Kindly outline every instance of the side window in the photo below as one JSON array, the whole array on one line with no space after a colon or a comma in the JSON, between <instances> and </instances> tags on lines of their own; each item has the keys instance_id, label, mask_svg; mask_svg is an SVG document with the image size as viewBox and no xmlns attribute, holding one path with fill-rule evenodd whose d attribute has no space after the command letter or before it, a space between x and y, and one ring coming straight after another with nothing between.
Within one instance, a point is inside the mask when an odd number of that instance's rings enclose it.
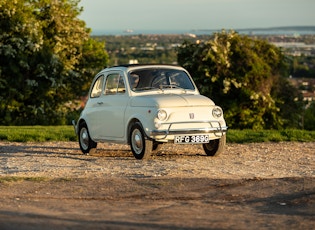
<instances>
[{"instance_id":1,"label":"side window","mask_svg":"<svg viewBox=\"0 0 315 230\"><path fill-rule=\"evenodd\" d=\"M119 79L117 91L118 94L124 94L126 90L125 91L125 86L124 81L121 75L119 78Z\"/></svg>"},{"instance_id":2,"label":"side window","mask_svg":"<svg viewBox=\"0 0 315 230\"><path fill-rule=\"evenodd\" d=\"M125 93L125 85L122 77L117 73L113 74L111 74L107 76L105 88L104 94L107 95L121 94Z\"/></svg>"},{"instance_id":3,"label":"side window","mask_svg":"<svg viewBox=\"0 0 315 230\"><path fill-rule=\"evenodd\" d=\"M101 96L104 79L104 76L103 75L99 77L95 82L92 89L90 97L92 98L96 98Z\"/></svg>"}]
</instances>

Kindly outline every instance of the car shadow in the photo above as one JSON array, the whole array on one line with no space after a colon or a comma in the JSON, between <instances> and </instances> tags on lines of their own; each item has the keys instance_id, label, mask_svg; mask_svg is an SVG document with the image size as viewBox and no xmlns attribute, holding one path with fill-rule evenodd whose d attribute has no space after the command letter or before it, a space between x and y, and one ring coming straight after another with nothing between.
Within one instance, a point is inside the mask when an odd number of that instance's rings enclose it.
<instances>
[{"instance_id":1,"label":"car shadow","mask_svg":"<svg viewBox=\"0 0 315 230\"><path fill-rule=\"evenodd\" d=\"M52 155L58 155L58 157L82 156L97 157L111 157L116 158L123 157L135 159L130 148L128 145L110 144L99 143L98 148L92 151L88 154L83 154L78 146L74 148L72 143L67 146L63 144L59 145L56 143L52 146L48 144L40 143L41 142L29 144L17 143L12 144L0 145L0 156L4 156L8 157L12 156L16 157L18 154L43 156ZM153 151L151 155L152 158L187 157L207 157L199 147L193 150L188 150L183 146L177 146L165 145L158 151Z\"/></svg>"},{"instance_id":2,"label":"car shadow","mask_svg":"<svg viewBox=\"0 0 315 230\"><path fill-rule=\"evenodd\" d=\"M33 145L16 145L12 144L12 145L9 144L4 146L0 146L0 155L3 154L15 154L19 153L30 154L56 154L69 153L78 155L82 155L79 148L68 147L60 146L50 146L31 144Z\"/></svg>"}]
</instances>

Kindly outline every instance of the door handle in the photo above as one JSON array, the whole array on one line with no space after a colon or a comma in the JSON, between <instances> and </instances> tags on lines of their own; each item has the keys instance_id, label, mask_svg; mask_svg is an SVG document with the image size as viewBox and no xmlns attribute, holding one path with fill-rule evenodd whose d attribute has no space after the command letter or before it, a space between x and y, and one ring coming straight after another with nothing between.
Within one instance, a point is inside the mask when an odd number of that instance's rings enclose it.
<instances>
[{"instance_id":1,"label":"door handle","mask_svg":"<svg viewBox=\"0 0 315 230\"><path fill-rule=\"evenodd\" d=\"M104 103L102 102L97 102L98 105L102 105Z\"/></svg>"}]
</instances>

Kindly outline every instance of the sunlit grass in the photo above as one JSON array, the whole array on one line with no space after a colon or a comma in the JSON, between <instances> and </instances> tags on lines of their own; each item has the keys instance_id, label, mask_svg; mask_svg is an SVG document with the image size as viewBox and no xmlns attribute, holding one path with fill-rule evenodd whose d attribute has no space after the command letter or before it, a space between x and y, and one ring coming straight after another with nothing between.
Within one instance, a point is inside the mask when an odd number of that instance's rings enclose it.
<instances>
[{"instance_id":1,"label":"sunlit grass","mask_svg":"<svg viewBox=\"0 0 315 230\"><path fill-rule=\"evenodd\" d=\"M3 176L5 177L0 177L0 183L4 183L15 182L27 181L38 182L47 181L48 179L44 177L29 177L13 176Z\"/></svg>"},{"instance_id":2,"label":"sunlit grass","mask_svg":"<svg viewBox=\"0 0 315 230\"><path fill-rule=\"evenodd\" d=\"M18 182L28 181L33 182L45 182L49 181L60 182L69 182L73 180L72 178L63 177L59 178L51 179L53 178L45 177L35 177L17 176L0 176L0 184L4 184Z\"/></svg>"},{"instance_id":3,"label":"sunlit grass","mask_svg":"<svg viewBox=\"0 0 315 230\"><path fill-rule=\"evenodd\" d=\"M34 142L55 141L74 141L77 139L74 130L73 126L0 126L0 140L6 141L19 142Z\"/></svg>"},{"instance_id":4,"label":"sunlit grass","mask_svg":"<svg viewBox=\"0 0 315 230\"><path fill-rule=\"evenodd\" d=\"M251 130L248 129L244 130L229 130L227 136L227 142L234 143L244 143L267 142L282 142L289 141L308 142L315 141L315 131L310 131L293 129L279 130Z\"/></svg>"},{"instance_id":5,"label":"sunlit grass","mask_svg":"<svg viewBox=\"0 0 315 230\"><path fill-rule=\"evenodd\" d=\"M73 126L0 126L0 141L23 142L33 142L56 141L77 141L77 138L74 132ZM267 142L272 142L293 141L304 142L315 141L315 131L310 131L293 129L279 130L252 130L248 129L244 130L237 130L229 129L227 135L227 142L232 143L244 143Z\"/></svg>"}]
</instances>

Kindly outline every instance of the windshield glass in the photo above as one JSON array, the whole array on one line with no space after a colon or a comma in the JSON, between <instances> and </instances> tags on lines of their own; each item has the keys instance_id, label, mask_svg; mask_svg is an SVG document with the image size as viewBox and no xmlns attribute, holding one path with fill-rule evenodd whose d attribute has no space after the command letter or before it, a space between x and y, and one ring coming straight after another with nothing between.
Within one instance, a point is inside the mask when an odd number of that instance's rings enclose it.
<instances>
[{"instance_id":1,"label":"windshield glass","mask_svg":"<svg viewBox=\"0 0 315 230\"><path fill-rule=\"evenodd\" d=\"M184 71L173 69L162 69L146 69L136 70L129 73L129 77L130 87L133 91L139 91L157 89L163 89L178 88L188 90L195 90L194 86L191 81L188 75Z\"/></svg>"}]
</instances>

